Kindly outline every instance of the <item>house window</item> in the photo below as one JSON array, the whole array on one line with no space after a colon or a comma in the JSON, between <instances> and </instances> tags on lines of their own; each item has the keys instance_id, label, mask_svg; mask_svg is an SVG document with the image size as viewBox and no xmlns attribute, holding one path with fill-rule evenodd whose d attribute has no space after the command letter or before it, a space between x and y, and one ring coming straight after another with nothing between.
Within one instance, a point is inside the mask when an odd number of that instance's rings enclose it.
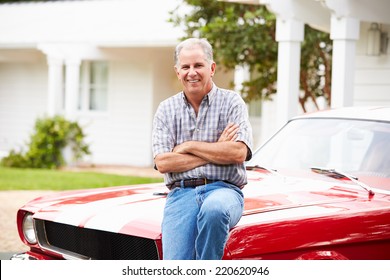
<instances>
[{"instance_id":1,"label":"house window","mask_svg":"<svg viewBox=\"0 0 390 280\"><path fill-rule=\"evenodd\" d=\"M83 61L81 65L80 74L80 83L79 106L79 110L84 111L107 111L108 87L108 63L100 61Z\"/></svg>"}]
</instances>

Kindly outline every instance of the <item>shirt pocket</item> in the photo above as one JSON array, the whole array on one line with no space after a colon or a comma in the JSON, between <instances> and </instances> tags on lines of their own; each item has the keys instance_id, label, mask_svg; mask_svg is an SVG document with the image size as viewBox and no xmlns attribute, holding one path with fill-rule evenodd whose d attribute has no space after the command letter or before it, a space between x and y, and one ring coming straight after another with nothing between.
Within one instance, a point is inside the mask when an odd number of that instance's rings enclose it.
<instances>
[{"instance_id":1,"label":"shirt pocket","mask_svg":"<svg viewBox=\"0 0 390 280\"><path fill-rule=\"evenodd\" d=\"M206 134L206 138L205 141L210 142L217 142L219 139L223 131L224 130L222 130L215 128L217 129L211 129L207 130Z\"/></svg>"},{"instance_id":2,"label":"shirt pocket","mask_svg":"<svg viewBox=\"0 0 390 280\"><path fill-rule=\"evenodd\" d=\"M216 125L206 128L203 132L204 137L203 141L212 142L217 142L222 134L224 127L225 126L216 124Z\"/></svg>"},{"instance_id":3,"label":"shirt pocket","mask_svg":"<svg viewBox=\"0 0 390 280\"><path fill-rule=\"evenodd\" d=\"M194 133L194 129L184 129L186 130L182 130L182 132L177 135L177 144L180 144L184 142L194 140L193 137Z\"/></svg>"}]
</instances>

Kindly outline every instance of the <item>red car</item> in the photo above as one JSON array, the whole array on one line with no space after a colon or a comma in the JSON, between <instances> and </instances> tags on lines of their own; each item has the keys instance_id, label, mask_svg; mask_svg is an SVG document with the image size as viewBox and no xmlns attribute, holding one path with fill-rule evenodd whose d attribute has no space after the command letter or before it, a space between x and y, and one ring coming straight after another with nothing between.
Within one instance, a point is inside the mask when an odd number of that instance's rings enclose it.
<instances>
[{"instance_id":1,"label":"red car","mask_svg":"<svg viewBox=\"0 0 390 280\"><path fill-rule=\"evenodd\" d=\"M294 118L253 154L253 158L247 165L249 184L244 188L245 208L242 219L231 231L225 250L224 259L374 259L390 260L390 108L379 107L375 108L347 108L313 113ZM104 259L108 260L123 259L162 259L161 231L160 227L167 188L161 183L146 185L128 186L89 190L70 191L35 199L20 209L17 214L17 224L21 240L31 248L28 252L15 255L11 259Z\"/></svg>"}]
</instances>

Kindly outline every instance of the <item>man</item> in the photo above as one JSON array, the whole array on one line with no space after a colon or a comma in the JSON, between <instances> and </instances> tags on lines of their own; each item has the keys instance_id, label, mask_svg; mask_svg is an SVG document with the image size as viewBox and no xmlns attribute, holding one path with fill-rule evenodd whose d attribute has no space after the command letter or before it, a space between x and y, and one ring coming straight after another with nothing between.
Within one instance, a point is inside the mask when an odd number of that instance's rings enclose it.
<instances>
[{"instance_id":1,"label":"man","mask_svg":"<svg viewBox=\"0 0 390 280\"><path fill-rule=\"evenodd\" d=\"M211 45L204 39L191 38L180 43L176 48L174 69L183 87L183 91L169 98L161 103L155 115L153 125L153 153L157 169L164 174L165 182L170 191L167 197L162 225L163 259L221 259L230 229L239 222L243 209L243 196L241 189L246 183L245 160L249 160L252 154L252 131L248 118L246 106L241 97L235 92L218 88L213 82L212 78L216 69Z\"/></svg>"}]
</instances>

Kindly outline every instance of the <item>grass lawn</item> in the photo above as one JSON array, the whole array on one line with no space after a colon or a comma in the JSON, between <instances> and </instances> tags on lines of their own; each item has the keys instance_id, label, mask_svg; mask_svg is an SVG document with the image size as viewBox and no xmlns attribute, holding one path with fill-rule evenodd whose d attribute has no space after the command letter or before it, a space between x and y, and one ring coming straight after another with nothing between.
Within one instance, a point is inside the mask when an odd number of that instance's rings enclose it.
<instances>
[{"instance_id":1,"label":"grass lawn","mask_svg":"<svg viewBox=\"0 0 390 280\"><path fill-rule=\"evenodd\" d=\"M150 178L126 176L88 172L74 172L53 170L35 169L30 169L10 168L0 167L0 191L5 190L70 190L75 189L98 188L113 186L129 185L138 184L158 182L162 182L164 180L157 178Z\"/></svg>"}]
</instances>

